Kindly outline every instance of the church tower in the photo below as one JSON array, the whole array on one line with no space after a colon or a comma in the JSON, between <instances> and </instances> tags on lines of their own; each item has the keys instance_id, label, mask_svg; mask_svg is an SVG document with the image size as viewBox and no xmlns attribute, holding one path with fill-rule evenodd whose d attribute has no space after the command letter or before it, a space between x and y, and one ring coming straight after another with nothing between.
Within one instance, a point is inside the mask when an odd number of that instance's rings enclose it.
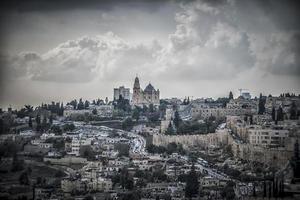
<instances>
[{"instance_id":1,"label":"church tower","mask_svg":"<svg viewBox=\"0 0 300 200\"><path fill-rule=\"evenodd\" d=\"M132 101L134 105L139 104L141 100L140 97L141 99L141 91L140 87L139 78L136 76L134 83L133 90L133 94Z\"/></svg>"}]
</instances>

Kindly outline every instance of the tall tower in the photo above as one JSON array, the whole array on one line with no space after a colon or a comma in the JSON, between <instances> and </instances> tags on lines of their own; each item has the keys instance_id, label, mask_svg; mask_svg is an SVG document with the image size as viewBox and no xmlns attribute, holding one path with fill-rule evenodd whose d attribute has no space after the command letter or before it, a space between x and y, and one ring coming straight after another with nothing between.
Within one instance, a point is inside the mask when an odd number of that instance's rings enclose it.
<instances>
[{"instance_id":1,"label":"tall tower","mask_svg":"<svg viewBox=\"0 0 300 200\"><path fill-rule=\"evenodd\" d=\"M140 87L139 78L136 76L134 83L133 89L133 93L132 100L133 105L139 104L141 100L140 97L141 99L141 94L140 96L141 91Z\"/></svg>"}]
</instances>

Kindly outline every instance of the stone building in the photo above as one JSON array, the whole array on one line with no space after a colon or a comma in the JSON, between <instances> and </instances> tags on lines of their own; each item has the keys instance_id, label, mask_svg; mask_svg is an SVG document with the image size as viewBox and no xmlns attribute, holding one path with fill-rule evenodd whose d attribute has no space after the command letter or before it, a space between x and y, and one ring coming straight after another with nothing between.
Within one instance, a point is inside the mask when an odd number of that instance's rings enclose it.
<instances>
[{"instance_id":1,"label":"stone building","mask_svg":"<svg viewBox=\"0 0 300 200\"><path fill-rule=\"evenodd\" d=\"M120 88L114 88L114 100L118 100L121 95L123 99L126 99L130 101L130 88L126 88L123 86L118 87Z\"/></svg>"},{"instance_id":2,"label":"stone building","mask_svg":"<svg viewBox=\"0 0 300 200\"><path fill-rule=\"evenodd\" d=\"M152 105L159 105L160 103L159 95L160 95L159 89L155 90L155 88L149 83L144 90L141 89L138 76L137 78L136 76L134 83L133 89L132 104L133 105L138 106L154 104Z\"/></svg>"}]
</instances>

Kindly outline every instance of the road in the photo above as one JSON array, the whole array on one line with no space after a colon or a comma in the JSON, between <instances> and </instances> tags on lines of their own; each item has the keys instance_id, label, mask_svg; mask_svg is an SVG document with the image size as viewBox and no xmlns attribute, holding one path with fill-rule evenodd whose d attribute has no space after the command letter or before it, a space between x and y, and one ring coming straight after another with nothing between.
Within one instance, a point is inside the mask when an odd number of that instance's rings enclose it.
<instances>
[{"instance_id":1,"label":"road","mask_svg":"<svg viewBox=\"0 0 300 200\"><path fill-rule=\"evenodd\" d=\"M131 146L130 151L135 154L140 154L145 155L146 153L146 143L145 139L141 136L135 133L131 132L130 133L130 137L134 138L133 139L130 143Z\"/></svg>"}]
</instances>

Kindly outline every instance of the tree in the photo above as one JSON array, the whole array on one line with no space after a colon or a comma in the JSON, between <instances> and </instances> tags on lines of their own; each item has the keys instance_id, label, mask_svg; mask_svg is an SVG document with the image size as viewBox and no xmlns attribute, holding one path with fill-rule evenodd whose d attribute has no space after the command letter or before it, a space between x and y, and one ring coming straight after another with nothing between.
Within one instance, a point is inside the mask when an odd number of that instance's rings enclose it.
<instances>
[{"instance_id":1,"label":"tree","mask_svg":"<svg viewBox=\"0 0 300 200\"><path fill-rule=\"evenodd\" d=\"M115 148L119 153L120 158L122 156L130 157L129 156L129 152L130 146L127 144L121 143L117 143L119 144L115 144L114 148L115 146Z\"/></svg>"},{"instance_id":2,"label":"tree","mask_svg":"<svg viewBox=\"0 0 300 200\"><path fill-rule=\"evenodd\" d=\"M229 100L233 99L233 94L231 90L229 93Z\"/></svg>"},{"instance_id":3,"label":"tree","mask_svg":"<svg viewBox=\"0 0 300 200\"><path fill-rule=\"evenodd\" d=\"M81 97L77 106L78 111L79 110L83 110L84 108L84 104L82 100L82 99Z\"/></svg>"},{"instance_id":4,"label":"tree","mask_svg":"<svg viewBox=\"0 0 300 200\"><path fill-rule=\"evenodd\" d=\"M49 123L52 124L53 124L53 118L52 113L49 118Z\"/></svg>"},{"instance_id":5,"label":"tree","mask_svg":"<svg viewBox=\"0 0 300 200\"><path fill-rule=\"evenodd\" d=\"M51 127L51 131L57 135L61 135L62 133L62 128L61 130L60 126L56 125L54 125Z\"/></svg>"},{"instance_id":6,"label":"tree","mask_svg":"<svg viewBox=\"0 0 300 200\"><path fill-rule=\"evenodd\" d=\"M94 198L90 195L89 195L85 197L84 200L93 200Z\"/></svg>"},{"instance_id":7,"label":"tree","mask_svg":"<svg viewBox=\"0 0 300 200\"><path fill-rule=\"evenodd\" d=\"M170 122L166 131L165 134L170 135L174 134L174 130L171 122Z\"/></svg>"},{"instance_id":8,"label":"tree","mask_svg":"<svg viewBox=\"0 0 300 200\"><path fill-rule=\"evenodd\" d=\"M297 106L295 102L292 102L292 104L290 110L290 119L293 120L297 120L298 119L297 110L298 112L297 107Z\"/></svg>"},{"instance_id":9,"label":"tree","mask_svg":"<svg viewBox=\"0 0 300 200\"><path fill-rule=\"evenodd\" d=\"M19 177L19 183L22 185L29 185L29 181L28 174L27 172L23 172Z\"/></svg>"},{"instance_id":10,"label":"tree","mask_svg":"<svg viewBox=\"0 0 300 200\"><path fill-rule=\"evenodd\" d=\"M199 188L198 176L195 170L195 166L193 164L191 170L186 178L185 197L186 196L187 198L191 198L197 196Z\"/></svg>"},{"instance_id":11,"label":"tree","mask_svg":"<svg viewBox=\"0 0 300 200\"><path fill-rule=\"evenodd\" d=\"M122 123L122 129L125 130L131 130L134 124L131 117L127 117Z\"/></svg>"},{"instance_id":12,"label":"tree","mask_svg":"<svg viewBox=\"0 0 300 200\"><path fill-rule=\"evenodd\" d=\"M32 118L30 117L29 116L29 120L28 124L31 129L32 127Z\"/></svg>"},{"instance_id":13,"label":"tree","mask_svg":"<svg viewBox=\"0 0 300 200\"><path fill-rule=\"evenodd\" d=\"M20 171L24 169L24 160L19 160L17 154L15 153L13 157L13 159L11 169L12 172Z\"/></svg>"},{"instance_id":14,"label":"tree","mask_svg":"<svg viewBox=\"0 0 300 200\"><path fill-rule=\"evenodd\" d=\"M73 123L67 123L69 124L64 124L63 127L63 131L71 131L75 130L76 127L75 126Z\"/></svg>"},{"instance_id":15,"label":"tree","mask_svg":"<svg viewBox=\"0 0 300 200\"><path fill-rule=\"evenodd\" d=\"M90 103L90 102L86 100L84 104L84 108L87 109L89 107Z\"/></svg>"},{"instance_id":16,"label":"tree","mask_svg":"<svg viewBox=\"0 0 300 200\"><path fill-rule=\"evenodd\" d=\"M228 182L226 186L224 188L221 193L221 196L224 198L222 199L231 200L235 199L235 193L233 188L235 184L235 183L231 181L229 182Z\"/></svg>"},{"instance_id":17,"label":"tree","mask_svg":"<svg viewBox=\"0 0 300 200\"><path fill-rule=\"evenodd\" d=\"M41 122L41 120L40 115L37 115L36 118L36 122L39 126Z\"/></svg>"},{"instance_id":18,"label":"tree","mask_svg":"<svg viewBox=\"0 0 300 200\"><path fill-rule=\"evenodd\" d=\"M263 98L262 94L260 94L259 100L258 111L259 116L260 115L264 114L265 110L265 100Z\"/></svg>"},{"instance_id":19,"label":"tree","mask_svg":"<svg viewBox=\"0 0 300 200\"><path fill-rule=\"evenodd\" d=\"M92 148L90 147L92 146L84 145L86 146L81 146L80 149L80 156L85 158L93 160L95 158L95 154Z\"/></svg>"},{"instance_id":20,"label":"tree","mask_svg":"<svg viewBox=\"0 0 300 200\"><path fill-rule=\"evenodd\" d=\"M128 169L124 167L125 168L121 169L120 176L120 183L123 189L125 188L129 190L133 189L134 185L133 178L130 174L129 176Z\"/></svg>"},{"instance_id":21,"label":"tree","mask_svg":"<svg viewBox=\"0 0 300 200\"><path fill-rule=\"evenodd\" d=\"M78 104L76 98L74 101L73 99L70 103L70 105L72 105L74 109L77 109Z\"/></svg>"},{"instance_id":22,"label":"tree","mask_svg":"<svg viewBox=\"0 0 300 200\"><path fill-rule=\"evenodd\" d=\"M61 116L63 116L64 112L64 108L63 103L61 103L58 115Z\"/></svg>"},{"instance_id":23,"label":"tree","mask_svg":"<svg viewBox=\"0 0 300 200\"><path fill-rule=\"evenodd\" d=\"M154 106L152 103L149 105L149 112L153 113L155 111Z\"/></svg>"},{"instance_id":24,"label":"tree","mask_svg":"<svg viewBox=\"0 0 300 200\"><path fill-rule=\"evenodd\" d=\"M95 107L92 111L93 116L94 115L97 115L97 109Z\"/></svg>"},{"instance_id":25,"label":"tree","mask_svg":"<svg viewBox=\"0 0 300 200\"><path fill-rule=\"evenodd\" d=\"M135 109L134 109L132 114L132 118L136 120L136 122L139 120L140 116L140 112L138 108L136 106Z\"/></svg>"},{"instance_id":26,"label":"tree","mask_svg":"<svg viewBox=\"0 0 300 200\"><path fill-rule=\"evenodd\" d=\"M272 115L271 113L272 117L272 120L275 121L276 119L276 112L275 107L272 107Z\"/></svg>"},{"instance_id":27,"label":"tree","mask_svg":"<svg viewBox=\"0 0 300 200\"><path fill-rule=\"evenodd\" d=\"M283 121L284 119L284 115L282 107L280 106L277 111L277 121Z\"/></svg>"},{"instance_id":28,"label":"tree","mask_svg":"<svg viewBox=\"0 0 300 200\"><path fill-rule=\"evenodd\" d=\"M176 128L177 129L178 129L180 124L182 121L179 114L177 110L176 109L174 116L174 120L173 121Z\"/></svg>"}]
</instances>

